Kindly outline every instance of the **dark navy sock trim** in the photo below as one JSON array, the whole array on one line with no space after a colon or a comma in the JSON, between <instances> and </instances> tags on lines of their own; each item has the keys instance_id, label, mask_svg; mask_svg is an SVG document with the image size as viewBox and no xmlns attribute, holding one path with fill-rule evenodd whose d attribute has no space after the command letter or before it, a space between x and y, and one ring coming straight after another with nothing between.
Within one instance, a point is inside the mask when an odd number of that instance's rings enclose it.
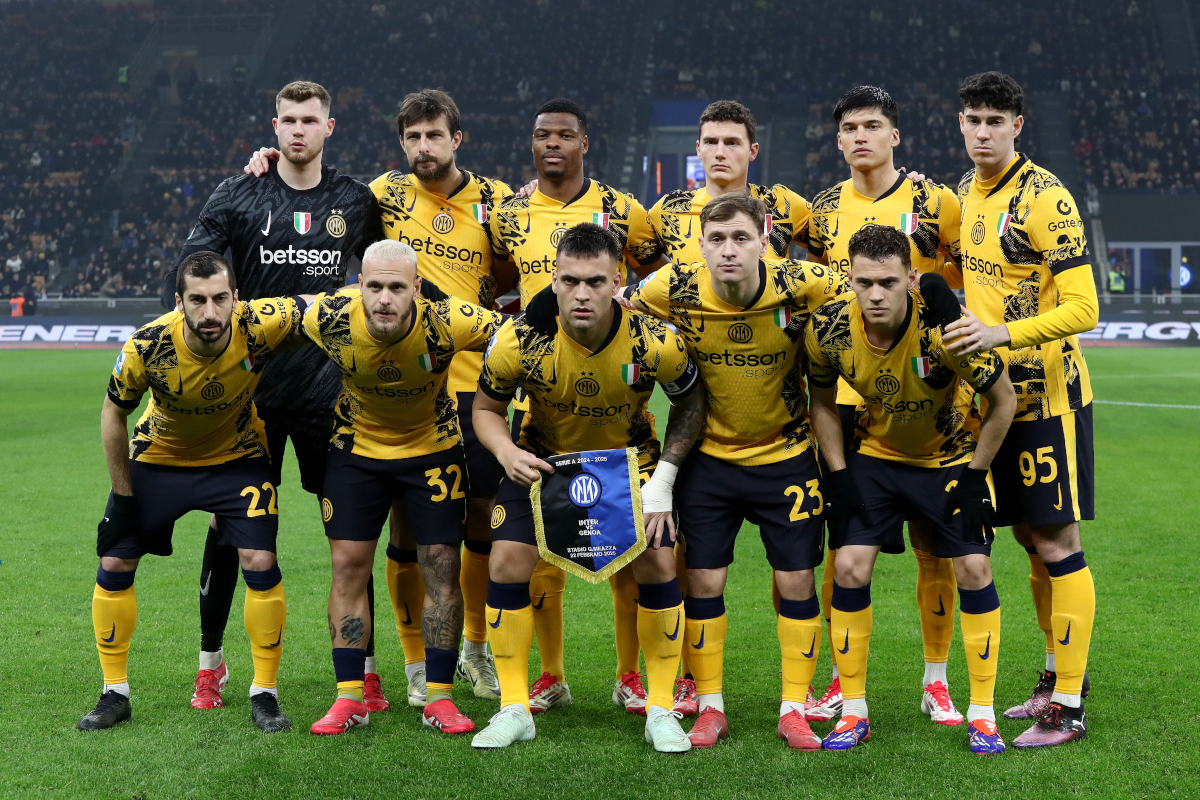
<instances>
[{"instance_id":1,"label":"dark navy sock trim","mask_svg":"<svg viewBox=\"0 0 1200 800\"><path fill-rule=\"evenodd\" d=\"M995 583L994 582L978 590L958 589L961 614L985 614L999 609L1000 603Z\"/></svg>"},{"instance_id":2,"label":"dark navy sock trim","mask_svg":"<svg viewBox=\"0 0 1200 800\"><path fill-rule=\"evenodd\" d=\"M711 598L700 598L688 597L684 598L685 615L690 620L704 620L718 618L726 614L725 604L723 595Z\"/></svg>"},{"instance_id":3,"label":"dark navy sock trim","mask_svg":"<svg viewBox=\"0 0 1200 800\"><path fill-rule=\"evenodd\" d=\"M266 570L262 571L252 571L244 569L242 571L243 576L248 589L259 591L269 591L281 583L282 578L278 563Z\"/></svg>"},{"instance_id":4,"label":"dark navy sock trim","mask_svg":"<svg viewBox=\"0 0 1200 800\"><path fill-rule=\"evenodd\" d=\"M678 578L674 578L667 582L655 584L638 584L639 592L638 605L649 610L663 610L677 607L684 602L679 585Z\"/></svg>"},{"instance_id":5,"label":"dark navy sock trim","mask_svg":"<svg viewBox=\"0 0 1200 800\"><path fill-rule=\"evenodd\" d=\"M399 563L417 563L417 558L416 550L403 550L388 543L386 550L386 557Z\"/></svg>"},{"instance_id":6,"label":"dark navy sock trim","mask_svg":"<svg viewBox=\"0 0 1200 800\"><path fill-rule=\"evenodd\" d=\"M486 604L491 608L509 610L519 610L531 606L531 600L529 592L529 582L513 583L497 583L489 579Z\"/></svg>"},{"instance_id":7,"label":"dark navy sock trim","mask_svg":"<svg viewBox=\"0 0 1200 800\"><path fill-rule=\"evenodd\" d=\"M133 586L135 578L136 570L125 572L110 572L99 566L96 578L96 582L102 589L112 592L121 591L129 588Z\"/></svg>"},{"instance_id":8,"label":"dark navy sock trim","mask_svg":"<svg viewBox=\"0 0 1200 800\"><path fill-rule=\"evenodd\" d=\"M835 580L833 586L831 604L834 609L844 612L850 613L864 610L871 605L870 585L869 581L865 586L856 588L848 588L840 586Z\"/></svg>"},{"instance_id":9,"label":"dark navy sock trim","mask_svg":"<svg viewBox=\"0 0 1200 800\"><path fill-rule=\"evenodd\" d=\"M1053 578L1058 577L1062 577L1081 570L1087 567L1083 550L1059 561L1052 563L1044 563L1049 574Z\"/></svg>"},{"instance_id":10,"label":"dark navy sock trim","mask_svg":"<svg viewBox=\"0 0 1200 800\"><path fill-rule=\"evenodd\" d=\"M1037 553L1036 547L1032 546L1028 546L1024 548L1026 552L1030 555L1036 555Z\"/></svg>"},{"instance_id":11,"label":"dark navy sock trim","mask_svg":"<svg viewBox=\"0 0 1200 800\"><path fill-rule=\"evenodd\" d=\"M811 619L820 615L820 606L818 598L814 596L806 600L790 600L780 597L779 610L779 615L786 618L800 620Z\"/></svg>"},{"instance_id":12,"label":"dark navy sock trim","mask_svg":"<svg viewBox=\"0 0 1200 800\"><path fill-rule=\"evenodd\" d=\"M464 541L464 546L467 550L477 554L490 556L493 544L489 541L478 541L468 539Z\"/></svg>"},{"instance_id":13,"label":"dark navy sock trim","mask_svg":"<svg viewBox=\"0 0 1200 800\"><path fill-rule=\"evenodd\" d=\"M332 648L332 655L337 682L356 681L363 681L365 674L365 661L367 656L364 650L357 648Z\"/></svg>"},{"instance_id":14,"label":"dark navy sock trim","mask_svg":"<svg viewBox=\"0 0 1200 800\"><path fill-rule=\"evenodd\" d=\"M452 684L457 663L457 650L431 648L427 647L425 651L426 657L426 679L428 683Z\"/></svg>"}]
</instances>

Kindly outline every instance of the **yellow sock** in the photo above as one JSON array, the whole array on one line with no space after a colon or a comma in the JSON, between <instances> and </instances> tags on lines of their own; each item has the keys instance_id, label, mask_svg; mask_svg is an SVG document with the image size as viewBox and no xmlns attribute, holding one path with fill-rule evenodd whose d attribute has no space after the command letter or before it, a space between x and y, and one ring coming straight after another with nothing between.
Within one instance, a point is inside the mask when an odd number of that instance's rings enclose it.
<instances>
[{"instance_id":1,"label":"yellow sock","mask_svg":"<svg viewBox=\"0 0 1200 800\"><path fill-rule=\"evenodd\" d=\"M563 617L563 596L567 577L565 571L544 561L539 561L533 573L530 583L530 592L533 622L535 627L542 671L547 672L557 677L559 681L565 682L565 640Z\"/></svg>"},{"instance_id":2,"label":"yellow sock","mask_svg":"<svg viewBox=\"0 0 1200 800\"><path fill-rule=\"evenodd\" d=\"M92 614L97 647L105 685L128 683L128 658L130 641L137 622L137 610L135 590L130 582L127 588L114 591L105 590L98 583L93 591ZM106 573L110 575L128 575L132 578L132 573Z\"/></svg>"},{"instance_id":3,"label":"yellow sock","mask_svg":"<svg viewBox=\"0 0 1200 800\"><path fill-rule=\"evenodd\" d=\"M452 696L452 691L453 687L451 683L441 683L427 682L427 699L429 703L435 702L441 699L450 699Z\"/></svg>"},{"instance_id":4,"label":"yellow sock","mask_svg":"<svg viewBox=\"0 0 1200 800\"><path fill-rule=\"evenodd\" d=\"M354 680L352 681L342 681L337 683L337 695L338 699L349 699L358 702L363 702L363 693L364 681L360 680Z\"/></svg>"},{"instance_id":5,"label":"yellow sock","mask_svg":"<svg viewBox=\"0 0 1200 800\"><path fill-rule=\"evenodd\" d=\"M673 707L673 685L684 640L679 634L685 631L683 604L681 600L675 607L661 609L652 609L639 606L636 611L637 631L645 653L646 668L647 706L657 706L668 709Z\"/></svg>"},{"instance_id":6,"label":"yellow sock","mask_svg":"<svg viewBox=\"0 0 1200 800\"><path fill-rule=\"evenodd\" d=\"M682 595L687 597L689 585L685 554L685 545L681 539L677 539L673 549L675 558L677 575ZM681 648L680 669L680 675L687 676L691 674L688 647Z\"/></svg>"},{"instance_id":7,"label":"yellow sock","mask_svg":"<svg viewBox=\"0 0 1200 800\"><path fill-rule=\"evenodd\" d=\"M534 630L531 606L518 609L496 609L489 604L484 611L488 621L487 635L495 661L497 676L501 689L501 707L518 704L529 710L529 655L533 640Z\"/></svg>"},{"instance_id":8,"label":"yellow sock","mask_svg":"<svg viewBox=\"0 0 1200 800\"><path fill-rule=\"evenodd\" d=\"M723 676L723 652L728 623L723 596L713 598L688 598L685 604L687 609L685 625L687 634L687 641L683 646L689 650L690 666L698 694L718 694L722 692Z\"/></svg>"},{"instance_id":9,"label":"yellow sock","mask_svg":"<svg viewBox=\"0 0 1200 800\"><path fill-rule=\"evenodd\" d=\"M947 662L954 629L953 609L957 586L951 559L934 557L928 552L913 549L918 563L918 573L916 589L925 661L937 663Z\"/></svg>"},{"instance_id":10,"label":"yellow sock","mask_svg":"<svg viewBox=\"0 0 1200 800\"><path fill-rule=\"evenodd\" d=\"M613 599L615 642L617 661L616 671L618 678L631 672L639 672L639 633L640 618L638 604L638 585L633 576L631 567L627 566L610 577L609 581Z\"/></svg>"},{"instance_id":11,"label":"yellow sock","mask_svg":"<svg viewBox=\"0 0 1200 800\"><path fill-rule=\"evenodd\" d=\"M837 667L837 650L833 645L833 630L831 622L833 584L834 584L834 566L836 550L827 550L823 573L821 589L821 599L820 603L825 617L825 625L828 637L831 662L833 666Z\"/></svg>"},{"instance_id":12,"label":"yellow sock","mask_svg":"<svg viewBox=\"0 0 1200 800\"><path fill-rule=\"evenodd\" d=\"M248 579L244 610L244 623L251 645L252 660L254 665L253 685L264 688L276 688L282 648L282 640L285 632L287 611L284 590L281 582L266 590L250 588Z\"/></svg>"},{"instance_id":13,"label":"yellow sock","mask_svg":"<svg viewBox=\"0 0 1200 800\"><path fill-rule=\"evenodd\" d=\"M1055 641L1052 620L1052 592L1051 579L1046 567L1034 548L1026 548L1029 557L1031 569L1029 579L1039 628L1043 631L1046 645L1046 654L1055 654Z\"/></svg>"},{"instance_id":14,"label":"yellow sock","mask_svg":"<svg viewBox=\"0 0 1200 800\"><path fill-rule=\"evenodd\" d=\"M462 552L460 578L460 583L464 601L464 616L463 635L465 639L477 643L487 642L484 613L489 575L488 569L489 554L475 552L465 546Z\"/></svg>"},{"instance_id":15,"label":"yellow sock","mask_svg":"<svg viewBox=\"0 0 1200 800\"><path fill-rule=\"evenodd\" d=\"M782 700L804 704L816 669L821 625L818 602L815 596L806 601L795 601L781 600L777 626L782 658Z\"/></svg>"},{"instance_id":16,"label":"yellow sock","mask_svg":"<svg viewBox=\"0 0 1200 800\"><path fill-rule=\"evenodd\" d=\"M1083 679L1086 669L1095 611L1095 589L1092 575L1081 552L1056 563L1047 565L1052 585L1053 612L1052 616L1057 676L1055 694L1081 695Z\"/></svg>"},{"instance_id":17,"label":"yellow sock","mask_svg":"<svg viewBox=\"0 0 1200 800\"><path fill-rule=\"evenodd\" d=\"M993 704L1001 631L1001 613L999 600L994 582L988 586L978 590L959 589L960 605L960 622L970 682L970 704L989 707Z\"/></svg>"},{"instance_id":18,"label":"yellow sock","mask_svg":"<svg viewBox=\"0 0 1200 800\"><path fill-rule=\"evenodd\" d=\"M870 597L870 584L860 588L847 589L835 584L832 595L831 623L833 634L833 647L837 655L837 662L844 699L865 699L868 656L873 619Z\"/></svg>"},{"instance_id":19,"label":"yellow sock","mask_svg":"<svg viewBox=\"0 0 1200 800\"><path fill-rule=\"evenodd\" d=\"M386 574L389 595L393 609L398 633L404 654L406 665L425 661L425 650L421 624L425 592L425 588L416 559L415 551L404 551L389 545L387 549Z\"/></svg>"}]
</instances>

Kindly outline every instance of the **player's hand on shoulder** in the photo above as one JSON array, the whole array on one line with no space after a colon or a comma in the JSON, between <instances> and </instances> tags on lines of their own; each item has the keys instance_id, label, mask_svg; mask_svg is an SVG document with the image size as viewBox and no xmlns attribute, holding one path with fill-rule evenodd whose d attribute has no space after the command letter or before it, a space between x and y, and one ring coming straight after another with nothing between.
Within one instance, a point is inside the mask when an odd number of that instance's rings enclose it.
<instances>
[{"instance_id":1,"label":"player's hand on shoulder","mask_svg":"<svg viewBox=\"0 0 1200 800\"><path fill-rule=\"evenodd\" d=\"M965 356L1010 344L1011 338L1006 325L987 326L965 307L961 307L963 317L946 325L943 340L949 353L955 356Z\"/></svg>"},{"instance_id":2,"label":"player's hand on shoulder","mask_svg":"<svg viewBox=\"0 0 1200 800\"><path fill-rule=\"evenodd\" d=\"M525 319L533 329L542 335L553 336L557 332L558 302L552 286L548 285L533 296L525 310Z\"/></svg>"},{"instance_id":3,"label":"player's hand on shoulder","mask_svg":"<svg viewBox=\"0 0 1200 800\"><path fill-rule=\"evenodd\" d=\"M525 450L515 446L499 458L509 479L524 487L531 487L535 481L541 477L541 473L549 474L554 472L552 465Z\"/></svg>"},{"instance_id":4,"label":"player's hand on shoulder","mask_svg":"<svg viewBox=\"0 0 1200 800\"><path fill-rule=\"evenodd\" d=\"M917 172L909 172L903 167L899 167L898 171L905 175L908 180L915 182L921 182L927 179L923 173Z\"/></svg>"},{"instance_id":5,"label":"player's hand on shoulder","mask_svg":"<svg viewBox=\"0 0 1200 800\"><path fill-rule=\"evenodd\" d=\"M278 149L274 148L263 147L252 154L248 163L244 168L244 173L256 177L261 177L268 172L272 161L278 161L281 157L281 153Z\"/></svg>"},{"instance_id":6,"label":"player's hand on shoulder","mask_svg":"<svg viewBox=\"0 0 1200 800\"><path fill-rule=\"evenodd\" d=\"M521 187L515 195L519 198L527 198L531 196L538 187L538 181L535 177L535 179Z\"/></svg>"}]
</instances>

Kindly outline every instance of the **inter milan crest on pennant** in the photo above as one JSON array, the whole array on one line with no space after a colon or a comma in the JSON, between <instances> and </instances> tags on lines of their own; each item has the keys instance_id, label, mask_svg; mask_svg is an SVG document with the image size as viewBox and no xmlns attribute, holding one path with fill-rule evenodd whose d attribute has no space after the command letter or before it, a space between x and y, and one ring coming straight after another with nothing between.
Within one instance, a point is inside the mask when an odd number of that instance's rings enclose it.
<instances>
[{"instance_id":1,"label":"inter milan crest on pennant","mask_svg":"<svg viewBox=\"0 0 1200 800\"><path fill-rule=\"evenodd\" d=\"M641 554L647 546L642 514L637 450L630 448L626 450L587 451L547 457L555 472L542 478L531 487L530 495L540 556L548 562L592 583L601 583Z\"/></svg>"}]
</instances>

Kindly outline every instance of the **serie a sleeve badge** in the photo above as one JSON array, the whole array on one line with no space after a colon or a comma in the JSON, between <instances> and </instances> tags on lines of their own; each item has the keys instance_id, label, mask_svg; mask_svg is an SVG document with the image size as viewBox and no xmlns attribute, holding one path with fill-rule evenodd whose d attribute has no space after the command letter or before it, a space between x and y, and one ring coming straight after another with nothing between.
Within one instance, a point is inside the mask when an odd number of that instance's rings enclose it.
<instances>
[{"instance_id":1,"label":"serie a sleeve badge","mask_svg":"<svg viewBox=\"0 0 1200 800\"><path fill-rule=\"evenodd\" d=\"M541 558L591 583L602 583L642 553L647 546L641 503L637 449L590 451L551 456L545 459L554 467L555 473L541 477L531 488L530 496L539 551Z\"/></svg>"}]
</instances>

